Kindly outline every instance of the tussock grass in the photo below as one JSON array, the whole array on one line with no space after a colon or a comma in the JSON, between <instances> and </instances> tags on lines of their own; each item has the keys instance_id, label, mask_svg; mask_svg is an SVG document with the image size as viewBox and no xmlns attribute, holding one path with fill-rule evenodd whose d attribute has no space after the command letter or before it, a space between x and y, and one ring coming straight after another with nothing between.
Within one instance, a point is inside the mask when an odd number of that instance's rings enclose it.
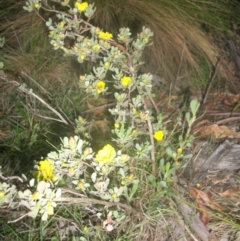
<instances>
[{"instance_id":1,"label":"tussock grass","mask_svg":"<svg viewBox=\"0 0 240 241\"><path fill-rule=\"evenodd\" d=\"M212 0L210 1L199 1L195 2L187 0L151 0L147 1L143 0L122 0L118 1L114 0L109 1L95 0L90 0L96 4L97 10L93 22L103 29L117 34L119 27L129 27L134 34L138 33L143 26L149 27L154 33L153 44L145 52L146 69L153 73L174 81L180 76L185 76L187 79L187 73L192 70L199 70L199 63L204 55L210 66L215 64L220 55L220 51L212 40L203 29L210 29L212 33L228 31L231 23L236 17L234 12L237 7L233 2ZM0 27L0 34L7 36L7 42L12 46L17 46L17 40L16 36L20 36L31 28L36 30L42 23L35 13L26 13L21 9L25 1L22 0L17 2L11 1L5 5L6 11L0 15L2 23ZM36 31L31 36L40 36L40 32Z\"/></svg>"},{"instance_id":2,"label":"tussock grass","mask_svg":"<svg viewBox=\"0 0 240 241\"><path fill-rule=\"evenodd\" d=\"M225 3L217 1L199 1L195 2L186 0L177 0L169 1L165 0L139 1L136 0L108 1L107 5L104 1L95 1L97 7L97 11L94 20L99 26L116 33L119 27L129 27L137 32L144 26L149 27L154 32L153 45L145 51L145 61L147 64L147 69L152 72L168 78L172 81L176 79L179 75L184 75L192 69L199 70L199 59L205 56L209 64L214 66L219 56L219 50L206 33L202 31L204 26L212 29L210 31L219 30L224 31L229 28L230 22L230 10L231 3L227 6Z\"/></svg>"}]
</instances>

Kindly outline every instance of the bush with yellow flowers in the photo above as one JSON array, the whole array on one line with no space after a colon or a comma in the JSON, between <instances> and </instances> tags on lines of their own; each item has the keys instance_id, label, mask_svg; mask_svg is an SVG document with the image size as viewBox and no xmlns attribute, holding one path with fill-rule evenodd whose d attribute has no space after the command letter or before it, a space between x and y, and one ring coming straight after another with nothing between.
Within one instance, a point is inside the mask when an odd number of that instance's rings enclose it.
<instances>
[{"instance_id":1,"label":"bush with yellow flowers","mask_svg":"<svg viewBox=\"0 0 240 241\"><path fill-rule=\"evenodd\" d=\"M34 218L40 215L45 222L63 202L69 204L78 202L88 206L80 211L87 214L90 208L99 221L104 223L107 218L111 217L111 222L102 226L108 231L115 229L134 212L136 201L140 200L146 186L158 191L162 196L166 194L176 169L180 167L180 161L184 156L184 150L189 147L192 139L191 132L191 127L196 118L196 113L199 105L196 100L191 102L190 111L183 119L180 115L173 120L169 120L159 110L153 100L152 81L153 76L149 73L138 73L142 63L141 58L145 47L151 44L151 38L153 34L150 29L144 27L137 37L133 39L129 28L122 28L116 36L91 24L90 20L94 17L95 5L79 0L72 4L67 0L52 1L63 5L64 11L57 10L45 1L35 0L28 0L23 8L29 12L33 11L39 14L40 9L55 13L58 21L54 22L51 18L46 22L49 32L50 42L55 50L62 50L65 55L76 57L79 63L90 61L95 63L92 72L79 76L79 87L84 89L86 93L91 95L95 98L107 94L107 90L111 90L117 104L109 110L114 119L115 123L112 127L112 140L101 149L94 152L85 137L89 135L86 127L87 123L80 115L76 121L76 136L68 138L64 137L61 141L61 148L48 154L46 158L36 163L33 173L34 179L30 180L28 187L25 191L19 191L13 196L13 191L16 187L12 187L5 183L0 183L0 204L2 208L13 203L14 208L24 206L28 210L27 215ZM69 49L64 46L64 40L67 38L73 39L74 45ZM9 202L9 195L19 201ZM147 100L153 104L148 108Z\"/></svg>"}]
</instances>

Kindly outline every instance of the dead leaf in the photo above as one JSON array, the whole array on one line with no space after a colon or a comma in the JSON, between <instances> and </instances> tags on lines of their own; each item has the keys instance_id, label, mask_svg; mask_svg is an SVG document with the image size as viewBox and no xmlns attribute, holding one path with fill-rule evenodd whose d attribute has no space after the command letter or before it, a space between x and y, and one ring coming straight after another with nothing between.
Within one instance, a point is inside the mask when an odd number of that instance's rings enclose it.
<instances>
[{"instance_id":1,"label":"dead leaf","mask_svg":"<svg viewBox=\"0 0 240 241\"><path fill-rule=\"evenodd\" d=\"M206 193L200 190L193 187L190 187L190 195L195 199L197 208L199 210L200 218L203 223L208 230L208 224L210 219L211 219L209 207L214 210L217 211L222 210L222 207L217 203L210 198L209 194Z\"/></svg>"},{"instance_id":2,"label":"dead leaf","mask_svg":"<svg viewBox=\"0 0 240 241\"><path fill-rule=\"evenodd\" d=\"M223 101L224 104L228 106L233 106L239 102L240 100L240 94L236 94L238 95L226 95L226 96Z\"/></svg>"},{"instance_id":3,"label":"dead leaf","mask_svg":"<svg viewBox=\"0 0 240 241\"><path fill-rule=\"evenodd\" d=\"M237 136L237 133L233 130L229 128L228 127L223 125L219 126L218 124L211 124L213 125L205 126L201 127L199 130L199 135L212 135L216 138L220 138L218 139L225 138L232 138Z\"/></svg>"},{"instance_id":4,"label":"dead leaf","mask_svg":"<svg viewBox=\"0 0 240 241\"><path fill-rule=\"evenodd\" d=\"M99 106L95 106L91 104L87 101L86 100L88 110L92 111L91 112L91 116L97 116L101 115L100 116L104 115L104 113L106 109L107 105L105 104Z\"/></svg>"},{"instance_id":5,"label":"dead leaf","mask_svg":"<svg viewBox=\"0 0 240 241\"><path fill-rule=\"evenodd\" d=\"M197 206L199 210L200 218L200 219L204 225L207 229L208 230L209 230L209 226L208 225L211 218L209 214L208 213L209 211L207 207L201 203L198 203Z\"/></svg>"},{"instance_id":6,"label":"dead leaf","mask_svg":"<svg viewBox=\"0 0 240 241\"><path fill-rule=\"evenodd\" d=\"M193 198L195 198L195 200L200 202L201 201L209 207L210 207L214 210L222 210L222 208L219 204L212 200L208 193L206 193L200 190L193 187L190 188L190 193Z\"/></svg>"},{"instance_id":7,"label":"dead leaf","mask_svg":"<svg viewBox=\"0 0 240 241\"><path fill-rule=\"evenodd\" d=\"M223 192L224 193L218 194L223 197L228 198L239 200L240 198L240 188L238 187L236 188L230 188Z\"/></svg>"},{"instance_id":8,"label":"dead leaf","mask_svg":"<svg viewBox=\"0 0 240 241\"><path fill-rule=\"evenodd\" d=\"M90 132L91 132L97 129L100 132L104 134L105 134L109 131L110 127L110 121L105 118L104 119L92 121L90 127Z\"/></svg>"},{"instance_id":9,"label":"dead leaf","mask_svg":"<svg viewBox=\"0 0 240 241\"><path fill-rule=\"evenodd\" d=\"M203 192L202 191L192 187L190 187L190 195L195 199L197 208L199 212L200 216L200 219L204 225L207 229L207 230L209 229L208 225L210 218L208 211L209 211L207 207L204 203L204 201L203 199L208 202L210 201L209 197ZM205 194L202 194L203 193Z\"/></svg>"}]
</instances>

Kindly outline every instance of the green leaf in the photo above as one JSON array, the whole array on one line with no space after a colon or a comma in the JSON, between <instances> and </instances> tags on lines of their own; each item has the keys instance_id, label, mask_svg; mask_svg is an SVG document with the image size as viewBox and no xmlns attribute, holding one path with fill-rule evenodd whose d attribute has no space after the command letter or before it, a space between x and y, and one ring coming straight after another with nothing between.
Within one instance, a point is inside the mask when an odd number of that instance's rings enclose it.
<instances>
[{"instance_id":1,"label":"green leaf","mask_svg":"<svg viewBox=\"0 0 240 241\"><path fill-rule=\"evenodd\" d=\"M190 108L193 115L195 116L200 105L197 99L195 99L191 101L190 104Z\"/></svg>"},{"instance_id":2,"label":"green leaf","mask_svg":"<svg viewBox=\"0 0 240 241\"><path fill-rule=\"evenodd\" d=\"M166 151L169 156L172 157L172 153L173 153L172 149L169 147L167 147Z\"/></svg>"},{"instance_id":3,"label":"green leaf","mask_svg":"<svg viewBox=\"0 0 240 241\"><path fill-rule=\"evenodd\" d=\"M166 188L167 187L167 183L164 181L160 181L159 183L162 187Z\"/></svg>"},{"instance_id":4,"label":"green leaf","mask_svg":"<svg viewBox=\"0 0 240 241\"><path fill-rule=\"evenodd\" d=\"M116 211L113 211L113 216L116 218L120 217L119 216L119 215L118 211L114 210Z\"/></svg>"},{"instance_id":5,"label":"green leaf","mask_svg":"<svg viewBox=\"0 0 240 241\"><path fill-rule=\"evenodd\" d=\"M155 176L151 174L149 176L148 174L148 178L147 176L149 182L152 183L155 181Z\"/></svg>"},{"instance_id":6,"label":"green leaf","mask_svg":"<svg viewBox=\"0 0 240 241\"><path fill-rule=\"evenodd\" d=\"M135 194L138 189L139 186L138 183L134 183L131 190L131 194L130 197L132 198L134 194Z\"/></svg>"},{"instance_id":7,"label":"green leaf","mask_svg":"<svg viewBox=\"0 0 240 241\"><path fill-rule=\"evenodd\" d=\"M185 117L188 123L190 123L190 113L188 111L185 115Z\"/></svg>"},{"instance_id":8,"label":"green leaf","mask_svg":"<svg viewBox=\"0 0 240 241\"><path fill-rule=\"evenodd\" d=\"M170 162L167 162L166 165L166 172L169 170L171 165Z\"/></svg>"},{"instance_id":9,"label":"green leaf","mask_svg":"<svg viewBox=\"0 0 240 241\"><path fill-rule=\"evenodd\" d=\"M141 151L142 148L141 147L138 143L136 143L135 148L139 151Z\"/></svg>"}]
</instances>

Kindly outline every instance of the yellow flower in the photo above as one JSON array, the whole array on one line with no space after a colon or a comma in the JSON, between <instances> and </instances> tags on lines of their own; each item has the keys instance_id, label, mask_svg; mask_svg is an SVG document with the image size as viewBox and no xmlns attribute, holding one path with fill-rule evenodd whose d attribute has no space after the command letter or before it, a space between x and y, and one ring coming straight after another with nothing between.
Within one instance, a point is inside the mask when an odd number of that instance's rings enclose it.
<instances>
[{"instance_id":1,"label":"yellow flower","mask_svg":"<svg viewBox=\"0 0 240 241\"><path fill-rule=\"evenodd\" d=\"M40 8L40 4L39 3L35 3L34 6L37 10L38 9Z\"/></svg>"},{"instance_id":2,"label":"yellow flower","mask_svg":"<svg viewBox=\"0 0 240 241\"><path fill-rule=\"evenodd\" d=\"M105 166L104 165L101 169L101 172L99 172L103 175L107 174L109 170L110 169Z\"/></svg>"},{"instance_id":3,"label":"yellow flower","mask_svg":"<svg viewBox=\"0 0 240 241\"><path fill-rule=\"evenodd\" d=\"M115 123L114 126L115 129L119 129L120 128L120 124L119 123Z\"/></svg>"},{"instance_id":4,"label":"yellow flower","mask_svg":"<svg viewBox=\"0 0 240 241\"><path fill-rule=\"evenodd\" d=\"M68 173L71 175L73 175L75 172L74 168L72 167L71 166L68 170Z\"/></svg>"},{"instance_id":5,"label":"yellow flower","mask_svg":"<svg viewBox=\"0 0 240 241\"><path fill-rule=\"evenodd\" d=\"M131 77L124 76L121 80L121 84L123 87L127 87L129 85L131 81Z\"/></svg>"},{"instance_id":6,"label":"yellow flower","mask_svg":"<svg viewBox=\"0 0 240 241\"><path fill-rule=\"evenodd\" d=\"M101 46L98 44L94 45L92 47L93 52L94 51L96 51L100 50Z\"/></svg>"},{"instance_id":7,"label":"yellow flower","mask_svg":"<svg viewBox=\"0 0 240 241\"><path fill-rule=\"evenodd\" d=\"M112 196L113 199L115 199L119 196L115 193L113 193Z\"/></svg>"},{"instance_id":8,"label":"yellow flower","mask_svg":"<svg viewBox=\"0 0 240 241\"><path fill-rule=\"evenodd\" d=\"M133 106L132 111L135 116L135 117L139 117L141 112L140 111L136 111L138 110L134 107Z\"/></svg>"},{"instance_id":9,"label":"yellow flower","mask_svg":"<svg viewBox=\"0 0 240 241\"><path fill-rule=\"evenodd\" d=\"M84 189L84 184L86 184L82 181L81 181L77 184L77 188L80 189Z\"/></svg>"},{"instance_id":10,"label":"yellow flower","mask_svg":"<svg viewBox=\"0 0 240 241\"><path fill-rule=\"evenodd\" d=\"M4 192L6 191L1 190L0 193L0 199L4 198L6 193Z\"/></svg>"},{"instance_id":11,"label":"yellow flower","mask_svg":"<svg viewBox=\"0 0 240 241\"><path fill-rule=\"evenodd\" d=\"M60 34L59 36L62 41L65 37L65 34Z\"/></svg>"},{"instance_id":12,"label":"yellow flower","mask_svg":"<svg viewBox=\"0 0 240 241\"><path fill-rule=\"evenodd\" d=\"M124 154L123 153L120 157L121 162L127 162L130 158L128 155Z\"/></svg>"},{"instance_id":13,"label":"yellow flower","mask_svg":"<svg viewBox=\"0 0 240 241\"><path fill-rule=\"evenodd\" d=\"M89 234L89 228L86 226L84 226L83 231L83 233L87 234L88 232Z\"/></svg>"},{"instance_id":14,"label":"yellow flower","mask_svg":"<svg viewBox=\"0 0 240 241\"><path fill-rule=\"evenodd\" d=\"M107 70L110 66L110 63L108 61L104 63L104 66Z\"/></svg>"},{"instance_id":15,"label":"yellow flower","mask_svg":"<svg viewBox=\"0 0 240 241\"><path fill-rule=\"evenodd\" d=\"M58 27L62 29L64 26L64 22L59 22L58 25Z\"/></svg>"},{"instance_id":16,"label":"yellow flower","mask_svg":"<svg viewBox=\"0 0 240 241\"><path fill-rule=\"evenodd\" d=\"M177 151L177 153L181 155L183 151L182 148L178 148Z\"/></svg>"},{"instance_id":17,"label":"yellow flower","mask_svg":"<svg viewBox=\"0 0 240 241\"><path fill-rule=\"evenodd\" d=\"M75 5L75 7L79 10L77 11L82 12L86 10L88 6L88 3L86 2L81 2L83 3L76 2Z\"/></svg>"},{"instance_id":18,"label":"yellow flower","mask_svg":"<svg viewBox=\"0 0 240 241\"><path fill-rule=\"evenodd\" d=\"M107 32L100 31L98 34L98 38L100 39L107 40L111 39L113 36L111 33Z\"/></svg>"},{"instance_id":19,"label":"yellow flower","mask_svg":"<svg viewBox=\"0 0 240 241\"><path fill-rule=\"evenodd\" d=\"M44 160L39 162L39 170L40 178L43 180L48 180L46 179L52 180L53 178L53 166L51 162L49 161L51 160L46 159Z\"/></svg>"},{"instance_id":20,"label":"yellow flower","mask_svg":"<svg viewBox=\"0 0 240 241\"><path fill-rule=\"evenodd\" d=\"M109 144L108 144L104 146L102 150L99 150L97 154L96 155L96 161L100 163L110 163L114 160L116 153L114 148Z\"/></svg>"},{"instance_id":21,"label":"yellow flower","mask_svg":"<svg viewBox=\"0 0 240 241\"><path fill-rule=\"evenodd\" d=\"M40 196L39 191L38 193L37 191L32 194L32 199L35 200L39 199Z\"/></svg>"},{"instance_id":22,"label":"yellow flower","mask_svg":"<svg viewBox=\"0 0 240 241\"><path fill-rule=\"evenodd\" d=\"M54 207L52 202L50 200L47 204L46 210L48 215L50 216L54 214Z\"/></svg>"},{"instance_id":23,"label":"yellow flower","mask_svg":"<svg viewBox=\"0 0 240 241\"><path fill-rule=\"evenodd\" d=\"M198 183L196 184L197 188L200 188L202 186L200 185L202 184Z\"/></svg>"},{"instance_id":24,"label":"yellow flower","mask_svg":"<svg viewBox=\"0 0 240 241\"><path fill-rule=\"evenodd\" d=\"M57 33L56 32L52 30L52 31L49 32L50 37L51 36L53 36Z\"/></svg>"},{"instance_id":25,"label":"yellow flower","mask_svg":"<svg viewBox=\"0 0 240 241\"><path fill-rule=\"evenodd\" d=\"M134 179L134 175L133 174L129 174L127 177L127 178L129 181L133 181Z\"/></svg>"},{"instance_id":26,"label":"yellow flower","mask_svg":"<svg viewBox=\"0 0 240 241\"><path fill-rule=\"evenodd\" d=\"M101 81L98 82L96 86L97 88L97 93L100 94L103 90L104 89L106 84L105 83L105 82L101 80Z\"/></svg>"},{"instance_id":27,"label":"yellow flower","mask_svg":"<svg viewBox=\"0 0 240 241\"><path fill-rule=\"evenodd\" d=\"M160 131L156 131L154 134L154 138L158 141L161 141L164 137L164 132L162 130L158 130Z\"/></svg>"}]
</instances>

